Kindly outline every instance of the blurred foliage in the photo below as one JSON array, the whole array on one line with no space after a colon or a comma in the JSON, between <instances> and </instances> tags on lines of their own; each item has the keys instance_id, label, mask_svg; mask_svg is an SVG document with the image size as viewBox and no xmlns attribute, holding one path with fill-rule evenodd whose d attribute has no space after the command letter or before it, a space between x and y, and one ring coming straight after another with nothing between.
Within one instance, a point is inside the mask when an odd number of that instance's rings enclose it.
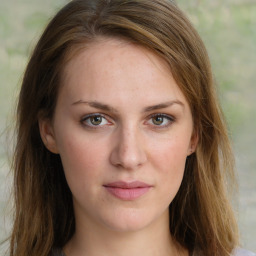
<instances>
[{"instance_id":1,"label":"blurred foliage","mask_svg":"<svg viewBox=\"0 0 256 256\"><path fill-rule=\"evenodd\" d=\"M236 1L227 1L193 0L189 1L181 0L176 1L188 15L199 32L205 43L209 53L213 68L217 85L218 85L220 98L234 137L238 137L239 130L243 129L244 124L251 116L256 115L256 106L254 98L256 77L255 73L256 69L255 61L256 57L256 1L248 1L244 0ZM253 119L253 124L256 129L256 123Z\"/></svg>"}]
</instances>

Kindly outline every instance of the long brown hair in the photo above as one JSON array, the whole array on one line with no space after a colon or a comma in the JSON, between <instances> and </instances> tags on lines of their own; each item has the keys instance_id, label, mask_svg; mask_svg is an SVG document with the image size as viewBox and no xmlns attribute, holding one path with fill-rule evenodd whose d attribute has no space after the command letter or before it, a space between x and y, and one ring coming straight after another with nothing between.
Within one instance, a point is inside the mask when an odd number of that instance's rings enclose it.
<instances>
[{"instance_id":1,"label":"long brown hair","mask_svg":"<svg viewBox=\"0 0 256 256\"><path fill-rule=\"evenodd\" d=\"M62 70L67 59L72 57L76 50L93 42L99 37L115 37L124 39L143 46L164 58L170 66L173 76L190 104L195 128L199 138L197 149L187 160L183 182L177 195L170 206L170 232L175 240L190 251L195 250L206 256L228 256L237 244L237 227L227 195L227 180L232 185L233 169L233 157L222 113L217 99L207 52L198 34L185 16L173 1L165 0L73 0L58 12L46 28L33 52L24 75L17 108L17 142L13 162L15 198L15 214L10 249L10 256L47 256L53 247L63 247L75 233L75 222L72 203L72 196L65 179L60 157L48 151L41 140L38 125L38 117L52 118L56 103Z\"/></svg>"}]
</instances>

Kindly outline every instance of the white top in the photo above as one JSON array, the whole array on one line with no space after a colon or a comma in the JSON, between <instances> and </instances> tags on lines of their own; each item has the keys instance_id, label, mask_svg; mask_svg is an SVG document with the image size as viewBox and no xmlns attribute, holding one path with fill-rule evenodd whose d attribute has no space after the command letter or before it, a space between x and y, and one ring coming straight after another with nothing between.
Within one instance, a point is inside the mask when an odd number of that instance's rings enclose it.
<instances>
[{"instance_id":1,"label":"white top","mask_svg":"<svg viewBox=\"0 0 256 256\"><path fill-rule=\"evenodd\" d=\"M239 248L234 251L233 256L256 256L256 254L252 252Z\"/></svg>"}]
</instances>

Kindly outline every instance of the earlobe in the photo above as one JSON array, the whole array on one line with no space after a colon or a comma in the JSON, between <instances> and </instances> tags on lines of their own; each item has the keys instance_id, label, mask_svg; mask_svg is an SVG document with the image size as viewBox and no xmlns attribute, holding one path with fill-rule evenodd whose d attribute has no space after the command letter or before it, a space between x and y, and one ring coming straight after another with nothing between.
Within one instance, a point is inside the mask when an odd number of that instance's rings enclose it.
<instances>
[{"instance_id":1,"label":"earlobe","mask_svg":"<svg viewBox=\"0 0 256 256\"><path fill-rule=\"evenodd\" d=\"M51 152L55 154L56 154L60 153L58 151L55 137L54 132L51 121L48 119L39 119L38 121L40 133L41 138L46 148Z\"/></svg>"}]
</instances>

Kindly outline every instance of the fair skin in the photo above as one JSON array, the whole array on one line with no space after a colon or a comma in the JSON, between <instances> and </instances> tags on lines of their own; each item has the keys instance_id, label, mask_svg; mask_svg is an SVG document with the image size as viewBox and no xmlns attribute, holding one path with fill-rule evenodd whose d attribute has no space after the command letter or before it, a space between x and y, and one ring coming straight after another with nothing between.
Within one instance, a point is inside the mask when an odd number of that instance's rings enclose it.
<instances>
[{"instance_id":1,"label":"fair skin","mask_svg":"<svg viewBox=\"0 0 256 256\"><path fill-rule=\"evenodd\" d=\"M52 152L60 155L68 184L72 193L76 223L76 232L64 249L67 256L103 256L159 255L163 256L188 255L187 251L176 244L171 237L168 225L168 207L177 193L182 181L186 159L195 149L197 138L194 134L192 115L188 104L172 76L170 69L164 60L142 47L116 39L100 39L75 55L65 66L53 120L40 120L40 132L46 147Z\"/></svg>"}]
</instances>

